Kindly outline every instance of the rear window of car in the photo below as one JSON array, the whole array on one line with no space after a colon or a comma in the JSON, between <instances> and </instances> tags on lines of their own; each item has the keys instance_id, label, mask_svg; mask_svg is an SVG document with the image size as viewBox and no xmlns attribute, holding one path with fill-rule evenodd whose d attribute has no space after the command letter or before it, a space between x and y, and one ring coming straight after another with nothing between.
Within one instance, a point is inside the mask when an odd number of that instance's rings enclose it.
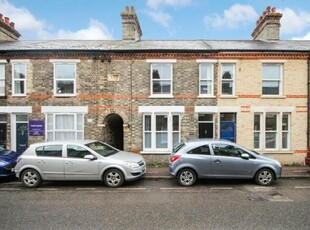
<instances>
[{"instance_id":1,"label":"rear window of car","mask_svg":"<svg viewBox=\"0 0 310 230\"><path fill-rule=\"evenodd\" d=\"M36 148L36 155L38 156L55 157L62 157L62 145L50 145L46 146L43 146Z\"/></svg>"},{"instance_id":2,"label":"rear window of car","mask_svg":"<svg viewBox=\"0 0 310 230\"><path fill-rule=\"evenodd\" d=\"M183 142L179 144L173 148L173 153L176 153L185 146L185 143Z\"/></svg>"}]
</instances>

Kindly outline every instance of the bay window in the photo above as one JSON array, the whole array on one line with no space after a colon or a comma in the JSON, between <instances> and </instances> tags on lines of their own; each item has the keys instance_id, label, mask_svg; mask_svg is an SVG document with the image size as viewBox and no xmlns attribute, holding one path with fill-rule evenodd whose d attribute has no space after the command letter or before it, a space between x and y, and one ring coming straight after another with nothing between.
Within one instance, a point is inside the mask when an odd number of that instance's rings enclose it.
<instances>
[{"instance_id":1,"label":"bay window","mask_svg":"<svg viewBox=\"0 0 310 230\"><path fill-rule=\"evenodd\" d=\"M162 152L171 150L175 145L179 143L180 139L180 118L178 114L166 113L152 113L148 114L144 114L143 119L144 124L143 125L144 128L143 133L143 145L144 151L157 151Z\"/></svg>"},{"instance_id":2,"label":"bay window","mask_svg":"<svg viewBox=\"0 0 310 230\"><path fill-rule=\"evenodd\" d=\"M47 136L47 141L62 140L82 140L84 137L84 116L83 114L63 113L49 113L46 115L47 127L47 133L46 138Z\"/></svg>"},{"instance_id":3,"label":"bay window","mask_svg":"<svg viewBox=\"0 0 310 230\"><path fill-rule=\"evenodd\" d=\"M254 149L263 150L290 150L290 113L286 113L278 112L280 113L272 112L267 112L263 113L256 113L254 116Z\"/></svg>"}]
</instances>

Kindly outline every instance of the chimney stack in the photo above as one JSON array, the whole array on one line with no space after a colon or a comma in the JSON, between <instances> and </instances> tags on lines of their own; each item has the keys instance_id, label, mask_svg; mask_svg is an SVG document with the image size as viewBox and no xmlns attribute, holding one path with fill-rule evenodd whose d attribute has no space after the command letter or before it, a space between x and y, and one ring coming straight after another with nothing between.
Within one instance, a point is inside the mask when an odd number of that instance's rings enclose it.
<instances>
[{"instance_id":1,"label":"chimney stack","mask_svg":"<svg viewBox=\"0 0 310 230\"><path fill-rule=\"evenodd\" d=\"M253 40L272 41L278 41L280 38L280 20L282 16L282 14L277 12L275 7L271 8L269 5L257 21L256 23L256 27L253 32L252 34Z\"/></svg>"},{"instance_id":2,"label":"chimney stack","mask_svg":"<svg viewBox=\"0 0 310 230\"><path fill-rule=\"evenodd\" d=\"M126 6L125 9L125 11L121 13L122 21L122 39L126 41L134 41L141 40L142 33L137 15L133 6L130 7Z\"/></svg>"},{"instance_id":3,"label":"chimney stack","mask_svg":"<svg viewBox=\"0 0 310 230\"><path fill-rule=\"evenodd\" d=\"M0 14L0 42L7 41L16 41L21 36L15 28L15 24L14 22L10 22L10 18L8 17L3 17L3 14Z\"/></svg>"}]
</instances>

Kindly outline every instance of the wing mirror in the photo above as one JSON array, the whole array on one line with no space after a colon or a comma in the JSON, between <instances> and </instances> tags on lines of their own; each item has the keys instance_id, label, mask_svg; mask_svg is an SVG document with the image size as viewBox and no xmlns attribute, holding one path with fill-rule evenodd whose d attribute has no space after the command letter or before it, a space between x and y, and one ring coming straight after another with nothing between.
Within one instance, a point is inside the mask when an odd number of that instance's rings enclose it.
<instances>
[{"instance_id":1,"label":"wing mirror","mask_svg":"<svg viewBox=\"0 0 310 230\"><path fill-rule=\"evenodd\" d=\"M88 154L90 155L86 155L85 154L84 159L92 160L96 160L98 158L93 155Z\"/></svg>"},{"instance_id":2,"label":"wing mirror","mask_svg":"<svg viewBox=\"0 0 310 230\"><path fill-rule=\"evenodd\" d=\"M249 154L245 153L243 153L242 155L241 153L241 158L248 160L250 158Z\"/></svg>"}]
</instances>

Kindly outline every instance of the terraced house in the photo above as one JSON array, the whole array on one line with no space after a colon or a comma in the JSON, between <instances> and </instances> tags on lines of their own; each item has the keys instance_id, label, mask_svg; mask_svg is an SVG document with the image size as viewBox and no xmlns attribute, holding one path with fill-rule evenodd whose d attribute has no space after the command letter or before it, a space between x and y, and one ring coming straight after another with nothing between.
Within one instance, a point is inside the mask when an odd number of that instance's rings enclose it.
<instances>
[{"instance_id":1,"label":"terraced house","mask_svg":"<svg viewBox=\"0 0 310 230\"><path fill-rule=\"evenodd\" d=\"M309 145L308 96L310 41L281 41L279 35L281 14L269 6L258 21L252 34L253 40L191 40L185 41L141 40L142 32L134 7L127 7L121 14L123 35L122 40L99 40L93 41L71 40L24 41L19 39L20 36L9 19L0 15L0 138L1 144L18 151L23 151L30 143L63 139L100 139L118 148L143 154L148 161L168 161L168 156L174 145L184 139L201 138L222 138L231 140L249 148L275 156L283 163L303 163L305 153Z\"/></svg>"}]
</instances>

